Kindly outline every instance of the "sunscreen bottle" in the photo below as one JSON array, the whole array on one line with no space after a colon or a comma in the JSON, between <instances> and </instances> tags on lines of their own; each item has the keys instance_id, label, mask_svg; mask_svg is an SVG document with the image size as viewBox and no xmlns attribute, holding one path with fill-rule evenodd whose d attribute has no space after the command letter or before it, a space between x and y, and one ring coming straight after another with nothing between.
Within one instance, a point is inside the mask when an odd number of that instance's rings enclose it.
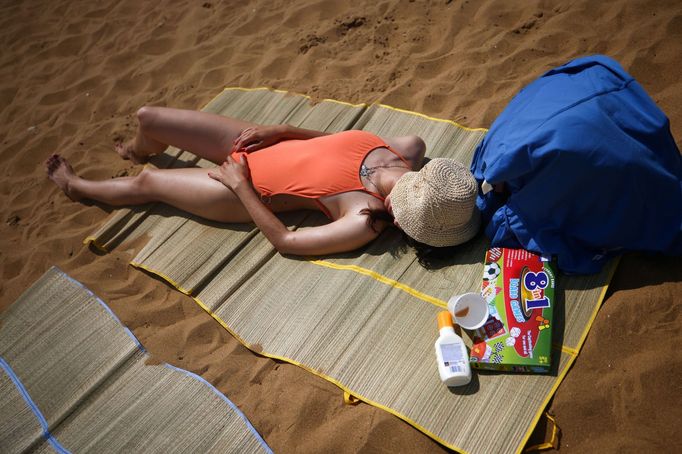
<instances>
[{"instance_id":1,"label":"sunscreen bottle","mask_svg":"<svg viewBox=\"0 0 682 454\"><path fill-rule=\"evenodd\" d=\"M471 379L471 372L467 349L461 337L456 334L454 330L452 316L449 311L443 311L438 314L438 325L440 334L435 343L435 349L439 372L441 380L449 387L462 386L468 384Z\"/></svg>"}]
</instances>

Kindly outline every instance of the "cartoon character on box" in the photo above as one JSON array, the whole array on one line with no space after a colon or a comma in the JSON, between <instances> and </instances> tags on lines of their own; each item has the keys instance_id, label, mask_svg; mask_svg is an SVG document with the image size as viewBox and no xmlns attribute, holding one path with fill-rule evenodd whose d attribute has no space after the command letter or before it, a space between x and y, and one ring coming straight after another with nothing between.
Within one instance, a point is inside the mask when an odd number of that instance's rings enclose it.
<instances>
[{"instance_id":1,"label":"cartoon character on box","mask_svg":"<svg viewBox=\"0 0 682 454\"><path fill-rule=\"evenodd\" d=\"M553 283L551 277L545 269L541 261L533 260L512 262L511 270L504 269L508 276L514 276L507 281L509 286L505 295L505 303L507 324L510 331L514 331L519 333L513 347L519 356L532 358L534 349L541 331L549 325L537 322L538 317L544 321L542 309L549 308L551 303L549 297L545 295L545 290Z\"/></svg>"}]
</instances>

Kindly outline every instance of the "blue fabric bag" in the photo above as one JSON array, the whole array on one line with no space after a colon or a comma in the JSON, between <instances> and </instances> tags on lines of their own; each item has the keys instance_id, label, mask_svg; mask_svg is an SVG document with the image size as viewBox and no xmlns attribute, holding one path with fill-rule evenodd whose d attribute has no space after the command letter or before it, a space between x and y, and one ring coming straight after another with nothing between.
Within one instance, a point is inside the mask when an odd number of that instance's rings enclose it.
<instances>
[{"instance_id":1,"label":"blue fabric bag","mask_svg":"<svg viewBox=\"0 0 682 454\"><path fill-rule=\"evenodd\" d=\"M682 254L682 158L670 132L668 119L634 79L613 59L603 56L591 56L574 60L545 74L522 90L495 121L475 153L471 169L479 183L506 184L506 194L479 191L477 202L493 246L517 247L557 257L559 268L566 272L585 274L598 272L609 258L625 250L655 251L676 255Z\"/></svg>"}]
</instances>

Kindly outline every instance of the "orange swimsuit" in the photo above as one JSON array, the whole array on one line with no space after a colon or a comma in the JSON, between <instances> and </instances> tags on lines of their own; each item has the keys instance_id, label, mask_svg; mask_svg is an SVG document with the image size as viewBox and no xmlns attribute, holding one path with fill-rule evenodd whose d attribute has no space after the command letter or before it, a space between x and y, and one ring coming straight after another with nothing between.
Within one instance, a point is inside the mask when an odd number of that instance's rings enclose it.
<instances>
[{"instance_id":1,"label":"orange swimsuit","mask_svg":"<svg viewBox=\"0 0 682 454\"><path fill-rule=\"evenodd\" d=\"M358 190L366 192L373 196L383 200L380 194L365 189L360 177L360 168L367 154L376 148L385 147L400 158L410 168L409 164L401 155L391 148L380 138L369 132L357 130L350 130L334 134L306 140L287 140L246 155L254 188L265 198L280 194L286 194L314 199L322 211L330 218L329 212L319 200L320 197ZM238 161L242 153L233 153L233 158Z\"/></svg>"}]
</instances>

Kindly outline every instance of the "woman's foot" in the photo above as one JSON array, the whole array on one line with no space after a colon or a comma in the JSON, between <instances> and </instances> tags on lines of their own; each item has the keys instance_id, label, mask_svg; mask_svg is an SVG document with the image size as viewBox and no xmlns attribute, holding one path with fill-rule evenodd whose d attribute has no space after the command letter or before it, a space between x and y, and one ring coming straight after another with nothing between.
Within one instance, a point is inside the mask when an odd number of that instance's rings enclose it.
<instances>
[{"instance_id":1,"label":"woman's foot","mask_svg":"<svg viewBox=\"0 0 682 454\"><path fill-rule=\"evenodd\" d=\"M134 139L125 143L121 142L117 142L115 145L115 149L118 154L125 160L130 160L136 164L143 164L149 161L149 155L141 155L135 151Z\"/></svg>"},{"instance_id":2,"label":"woman's foot","mask_svg":"<svg viewBox=\"0 0 682 454\"><path fill-rule=\"evenodd\" d=\"M75 201L79 201L82 197L74 188L73 182L80 178L76 175L71 166L64 158L57 154L54 154L47 159L45 163L48 176L69 198Z\"/></svg>"}]
</instances>

